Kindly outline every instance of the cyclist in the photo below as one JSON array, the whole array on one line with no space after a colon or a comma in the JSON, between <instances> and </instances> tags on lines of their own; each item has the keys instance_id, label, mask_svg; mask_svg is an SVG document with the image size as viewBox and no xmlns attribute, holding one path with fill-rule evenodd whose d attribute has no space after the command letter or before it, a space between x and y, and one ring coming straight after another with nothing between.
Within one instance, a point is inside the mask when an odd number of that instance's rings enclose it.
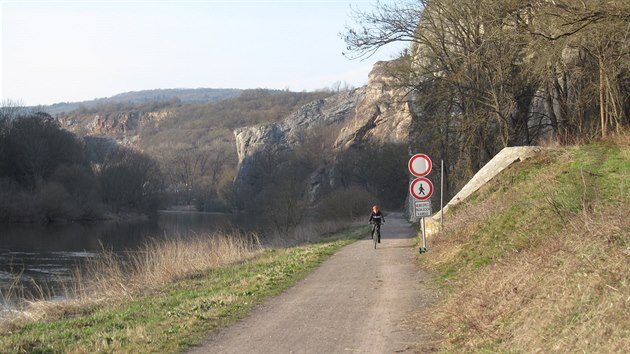
<instances>
[{"instance_id":1,"label":"cyclist","mask_svg":"<svg viewBox=\"0 0 630 354\"><path fill-rule=\"evenodd\" d=\"M369 219L369 223L373 224L372 233L372 240L374 237L375 230L376 231L378 239L377 240L379 244L380 242L380 227L382 223L385 223L385 219L383 215L379 209L378 205L374 205L372 208L372 212Z\"/></svg>"}]
</instances>

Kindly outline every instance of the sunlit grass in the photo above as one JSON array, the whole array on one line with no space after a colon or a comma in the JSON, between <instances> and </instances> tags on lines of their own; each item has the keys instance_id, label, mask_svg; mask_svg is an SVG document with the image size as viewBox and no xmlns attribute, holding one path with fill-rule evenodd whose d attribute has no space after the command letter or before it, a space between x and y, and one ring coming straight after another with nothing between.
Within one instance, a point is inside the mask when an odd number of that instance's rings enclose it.
<instances>
[{"instance_id":1,"label":"sunlit grass","mask_svg":"<svg viewBox=\"0 0 630 354\"><path fill-rule=\"evenodd\" d=\"M482 189L475 200L445 218L445 230L431 238L431 251L423 258L424 264L438 272L438 280L447 294L432 312L431 321L445 338L442 350L446 352L563 352L615 353L630 352L630 217L630 144L618 141L610 141L574 148L548 150L542 155L511 168Z\"/></svg>"},{"instance_id":2,"label":"sunlit grass","mask_svg":"<svg viewBox=\"0 0 630 354\"><path fill-rule=\"evenodd\" d=\"M47 301L28 301L19 316L3 322L0 332L0 352L76 352L80 353L105 352L177 352L200 341L212 330L233 322L245 316L254 305L292 285L339 248L365 235L365 227L340 233L328 233L317 238L310 232L292 237L290 243L294 244L308 236L312 242L287 248L265 248L256 235L237 233L206 235L193 238L164 241L153 240L127 258L105 251L76 276L77 287L69 290L68 299L59 302ZM340 224L326 229L345 227Z\"/></svg>"}]
</instances>

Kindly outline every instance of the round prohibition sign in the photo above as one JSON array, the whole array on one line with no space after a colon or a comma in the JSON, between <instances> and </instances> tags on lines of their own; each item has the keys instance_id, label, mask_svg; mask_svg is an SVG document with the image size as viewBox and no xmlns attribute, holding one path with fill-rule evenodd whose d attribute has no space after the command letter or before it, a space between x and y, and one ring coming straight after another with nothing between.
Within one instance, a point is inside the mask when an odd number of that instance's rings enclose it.
<instances>
[{"instance_id":1,"label":"round prohibition sign","mask_svg":"<svg viewBox=\"0 0 630 354\"><path fill-rule=\"evenodd\" d=\"M425 176L431 172L432 168L432 161L427 155L423 154L415 154L408 160L408 168L411 174L417 177L421 177Z\"/></svg>"},{"instance_id":2,"label":"round prohibition sign","mask_svg":"<svg viewBox=\"0 0 630 354\"><path fill-rule=\"evenodd\" d=\"M426 200L430 198L433 192L433 186L432 182L428 179L423 177L419 177L412 181L410 188L410 192L414 198L421 201Z\"/></svg>"}]
</instances>

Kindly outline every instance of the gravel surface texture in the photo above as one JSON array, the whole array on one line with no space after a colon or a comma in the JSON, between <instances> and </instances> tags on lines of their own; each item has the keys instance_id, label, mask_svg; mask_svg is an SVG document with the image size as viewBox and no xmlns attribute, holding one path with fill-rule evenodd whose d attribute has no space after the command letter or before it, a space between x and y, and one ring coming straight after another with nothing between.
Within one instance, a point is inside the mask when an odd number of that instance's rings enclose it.
<instances>
[{"instance_id":1,"label":"gravel surface texture","mask_svg":"<svg viewBox=\"0 0 630 354\"><path fill-rule=\"evenodd\" d=\"M212 335L205 343L192 349L190 353L421 353L434 351L435 337L431 332L430 327L423 319L436 297L436 291L430 287L430 276L418 264L418 249L413 240L416 233L400 214L389 214L382 228L382 241L375 250L369 236L340 250L295 286L255 308L249 317Z\"/></svg>"}]
</instances>

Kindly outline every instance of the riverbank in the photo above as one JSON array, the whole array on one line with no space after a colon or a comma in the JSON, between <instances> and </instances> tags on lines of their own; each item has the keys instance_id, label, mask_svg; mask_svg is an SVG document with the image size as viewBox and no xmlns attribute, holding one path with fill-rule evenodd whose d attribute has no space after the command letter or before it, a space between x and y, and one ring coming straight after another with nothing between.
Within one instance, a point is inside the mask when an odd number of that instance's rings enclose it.
<instances>
[{"instance_id":1,"label":"riverbank","mask_svg":"<svg viewBox=\"0 0 630 354\"><path fill-rule=\"evenodd\" d=\"M97 302L59 304L43 302L32 308L33 316L9 325L5 323L0 336L0 352L147 352L178 352L201 341L209 332L242 318L257 304L291 286L338 249L364 236L367 231L366 226L327 236L318 242L294 247L252 250L248 255L206 269L191 269L185 274L179 274L173 280L154 287L146 293L137 293L124 290L131 284L120 284L113 290L124 295L114 302L105 298ZM189 254L183 253L180 257L191 258ZM38 305L41 312L36 312Z\"/></svg>"},{"instance_id":2,"label":"riverbank","mask_svg":"<svg viewBox=\"0 0 630 354\"><path fill-rule=\"evenodd\" d=\"M21 298L36 299L64 298L66 294L66 289L74 287L73 280L76 268L81 268L105 250L121 255L132 254L154 239L166 240L180 238L193 238L197 235L205 235L211 230L234 230L236 221L229 216L210 214L159 213L156 217L106 221L45 224L0 224L0 318L15 309L15 305Z\"/></svg>"}]
</instances>

